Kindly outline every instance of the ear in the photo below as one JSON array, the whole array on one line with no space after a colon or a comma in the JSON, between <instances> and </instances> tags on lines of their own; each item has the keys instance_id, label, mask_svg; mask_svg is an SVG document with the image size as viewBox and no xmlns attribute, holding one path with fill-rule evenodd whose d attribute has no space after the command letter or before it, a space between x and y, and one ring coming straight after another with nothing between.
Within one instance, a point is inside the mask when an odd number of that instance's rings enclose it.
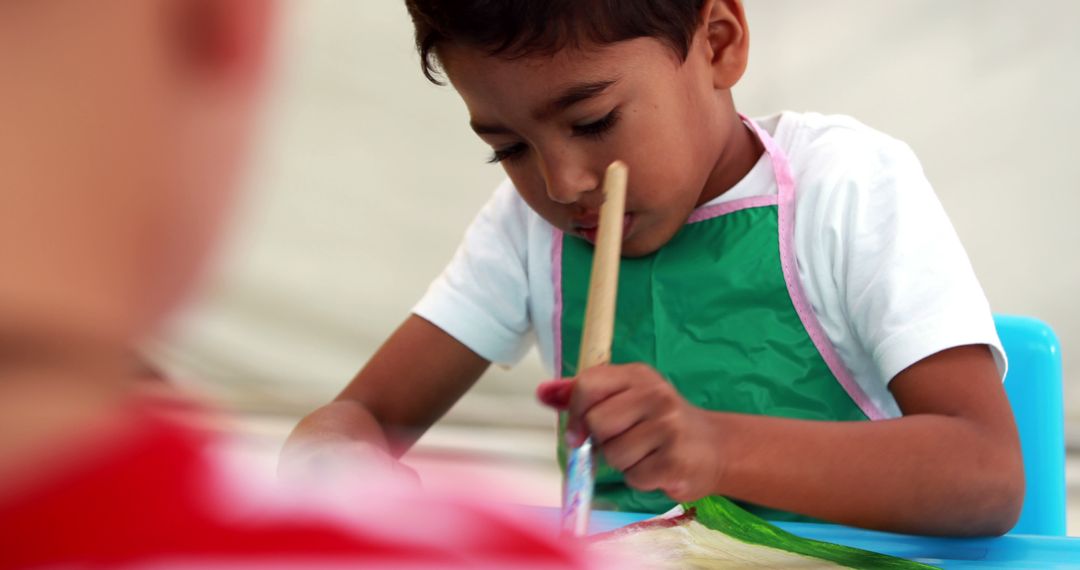
<instances>
[{"instance_id":1,"label":"ear","mask_svg":"<svg viewBox=\"0 0 1080 570\"><path fill-rule=\"evenodd\" d=\"M730 89L739 81L746 69L749 47L749 37L745 14L741 0L707 0L702 9L701 22L706 38L707 49L713 73L713 84L716 89Z\"/></svg>"},{"instance_id":2,"label":"ear","mask_svg":"<svg viewBox=\"0 0 1080 570\"><path fill-rule=\"evenodd\" d=\"M176 39L177 57L186 69L213 81L250 83L260 77L266 61L268 39L273 0L172 0L170 25Z\"/></svg>"}]
</instances>

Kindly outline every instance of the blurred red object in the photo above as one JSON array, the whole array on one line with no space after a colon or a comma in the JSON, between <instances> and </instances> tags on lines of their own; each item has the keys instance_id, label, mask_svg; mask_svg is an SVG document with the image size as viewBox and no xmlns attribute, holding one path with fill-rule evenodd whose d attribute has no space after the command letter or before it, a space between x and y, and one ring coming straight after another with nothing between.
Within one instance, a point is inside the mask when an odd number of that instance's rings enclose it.
<instances>
[{"instance_id":1,"label":"blurred red object","mask_svg":"<svg viewBox=\"0 0 1080 570\"><path fill-rule=\"evenodd\" d=\"M385 568L586 568L588 564L577 544L557 541L551 533L480 506L422 496L416 491L383 489L377 477L334 498L327 488L312 490L323 499L288 494L289 488L264 492L230 475L215 459L216 436L181 425L144 404L132 413L131 429L85 453L73 455L67 465L0 502L0 566L7 568L74 565L80 567L134 565L319 567L349 565ZM327 500L346 503L338 508L327 508Z\"/></svg>"}]
</instances>

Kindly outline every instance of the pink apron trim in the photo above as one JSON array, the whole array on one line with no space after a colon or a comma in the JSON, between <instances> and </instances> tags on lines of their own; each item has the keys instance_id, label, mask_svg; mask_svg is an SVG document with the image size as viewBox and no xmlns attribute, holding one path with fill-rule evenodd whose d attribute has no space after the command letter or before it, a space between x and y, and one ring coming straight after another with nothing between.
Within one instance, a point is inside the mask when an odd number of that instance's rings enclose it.
<instances>
[{"instance_id":1,"label":"pink apron trim","mask_svg":"<svg viewBox=\"0 0 1080 570\"><path fill-rule=\"evenodd\" d=\"M869 397L856 381L839 356L816 316L798 278L798 271L794 245L794 234L795 184L787 157L768 133L747 117L740 115L747 126L756 134L770 156L778 188L778 208L779 244L782 272L794 307L811 339L831 371L844 389L870 420L886 419L886 415Z\"/></svg>"},{"instance_id":2,"label":"pink apron trim","mask_svg":"<svg viewBox=\"0 0 1080 570\"><path fill-rule=\"evenodd\" d=\"M553 373L556 378L562 377L562 350L561 323L563 311L562 268L562 255L564 235L558 228L552 227L552 247L551 258L552 268L551 272L554 298L554 304L552 320L553 334L553 356L554 360Z\"/></svg>"},{"instance_id":3,"label":"pink apron trim","mask_svg":"<svg viewBox=\"0 0 1080 570\"><path fill-rule=\"evenodd\" d=\"M740 210L757 207L772 206L778 204L778 197L774 195L766 196L754 196L707 206L695 210L687 220L687 224L696 223L729 214Z\"/></svg>"}]
</instances>

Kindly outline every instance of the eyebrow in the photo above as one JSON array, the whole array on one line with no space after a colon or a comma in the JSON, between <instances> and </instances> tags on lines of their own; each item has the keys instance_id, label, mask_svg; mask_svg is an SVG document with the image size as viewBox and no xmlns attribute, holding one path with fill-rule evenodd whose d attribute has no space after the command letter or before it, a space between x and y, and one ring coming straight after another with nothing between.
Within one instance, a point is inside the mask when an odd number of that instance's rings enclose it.
<instances>
[{"instance_id":1,"label":"eyebrow","mask_svg":"<svg viewBox=\"0 0 1080 570\"><path fill-rule=\"evenodd\" d=\"M497 135L512 134L512 131L499 125L490 125L479 123L475 121L470 121L470 126L477 135Z\"/></svg>"},{"instance_id":2,"label":"eyebrow","mask_svg":"<svg viewBox=\"0 0 1080 570\"><path fill-rule=\"evenodd\" d=\"M547 104L541 107L534 115L541 116L564 110L580 102L596 97L618 82L618 78L614 79L588 82L572 85L562 91L560 95Z\"/></svg>"},{"instance_id":3,"label":"eyebrow","mask_svg":"<svg viewBox=\"0 0 1080 570\"><path fill-rule=\"evenodd\" d=\"M569 108L581 102L598 96L617 83L619 79L614 79L586 82L572 85L563 90L560 94L549 102L539 107L533 114L534 118L541 119ZM477 135L493 135L514 134L511 130L500 125L491 125L471 121L470 126Z\"/></svg>"}]
</instances>

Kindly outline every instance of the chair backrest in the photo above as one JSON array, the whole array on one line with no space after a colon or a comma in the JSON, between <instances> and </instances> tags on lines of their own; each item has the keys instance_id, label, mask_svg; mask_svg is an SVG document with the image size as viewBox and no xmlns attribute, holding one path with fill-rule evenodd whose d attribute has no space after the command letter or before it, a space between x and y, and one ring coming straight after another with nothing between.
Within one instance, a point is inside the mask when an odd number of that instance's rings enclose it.
<instances>
[{"instance_id":1,"label":"chair backrest","mask_svg":"<svg viewBox=\"0 0 1080 570\"><path fill-rule=\"evenodd\" d=\"M1022 514L1012 533L1064 536L1066 532L1066 503L1062 376L1060 345L1052 329L1043 322L1027 317L996 315L995 323L1009 362L1009 367L1004 386L1014 412L1023 450L1026 484L1026 492Z\"/></svg>"}]
</instances>

